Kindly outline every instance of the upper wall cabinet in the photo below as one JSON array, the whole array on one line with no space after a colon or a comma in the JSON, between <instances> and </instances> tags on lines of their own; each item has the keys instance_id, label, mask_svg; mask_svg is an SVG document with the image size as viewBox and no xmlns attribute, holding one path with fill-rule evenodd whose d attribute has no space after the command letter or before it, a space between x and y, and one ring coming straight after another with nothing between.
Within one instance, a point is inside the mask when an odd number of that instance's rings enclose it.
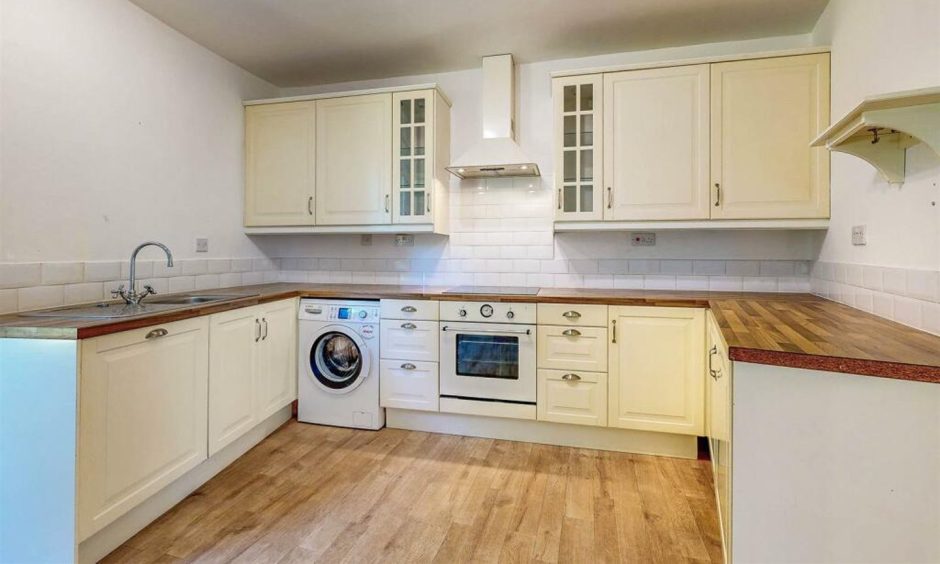
<instances>
[{"instance_id":1,"label":"upper wall cabinet","mask_svg":"<svg viewBox=\"0 0 940 564\"><path fill-rule=\"evenodd\" d=\"M245 140L246 162L245 226L297 225L312 225L314 221L315 153L316 118L315 101L251 106L245 108L246 127Z\"/></svg>"},{"instance_id":2,"label":"upper wall cabinet","mask_svg":"<svg viewBox=\"0 0 940 564\"><path fill-rule=\"evenodd\" d=\"M301 233L446 233L449 177L444 168L449 159L450 104L434 85L316 96L301 100L246 103L246 174L245 217L246 234Z\"/></svg>"},{"instance_id":3,"label":"upper wall cabinet","mask_svg":"<svg viewBox=\"0 0 940 564\"><path fill-rule=\"evenodd\" d=\"M554 78L556 210L556 230L648 228L825 228L829 214L829 161L825 151L808 147L810 142L825 128L829 118L829 53L812 54L668 66ZM589 107L584 106L585 92L592 93Z\"/></svg>"},{"instance_id":4,"label":"upper wall cabinet","mask_svg":"<svg viewBox=\"0 0 940 564\"><path fill-rule=\"evenodd\" d=\"M824 148L810 148L810 144L829 124L829 54L737 61L711 65L712 138L711 169L714 193L712 217L734 219L829 218L829 156Z\"/></svg>"}]
</instances>

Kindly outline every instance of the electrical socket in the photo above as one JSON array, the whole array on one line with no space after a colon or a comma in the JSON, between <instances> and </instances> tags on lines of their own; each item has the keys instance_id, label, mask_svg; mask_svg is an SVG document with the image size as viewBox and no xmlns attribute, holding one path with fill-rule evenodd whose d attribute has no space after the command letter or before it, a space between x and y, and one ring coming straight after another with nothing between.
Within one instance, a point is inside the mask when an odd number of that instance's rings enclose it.
<instances>
[{"instance_id":1,"label":"electrical socket","mask_svg":"<svg viewBox=\"0 0 940 564\"><path fill-rule=\"evenodd\" d=\"M195 243L195 251L201 253L208 252L209 248L209 238L196 238Z\"/></svg>"},{"instance_id":2,"label":"electrical socket","mask_svg":"<svg viewBox=\"0 0 940 564\"><path fill-rule=\"evenodd\" d=\"M395 237L395 247L414 247L414 235L408 234L396 234Z\"/></svg>"},{"instance_id":3,"label":"electrical socket","mask_svg":"<svg viewBox=\"0 0 940 564\"><path fill-rule=\"evenodd\" d=\"M867 245L866 225L858 225L852 227L852 244L856 246L862 246Z\"/></svg>"},{"instance_id":4,"label":"electrical socket","mask_svg":"<svg viewBox=\"0 0 940 564\"><path fill-rule=\"evenodd\" d=\"M360 244L362 246L372 246L373 238L371 234L363 234L361 235Z\"/></svg>"},{"instance_id":5,"label":"electrical socket","mask_svg":"<svg viewBox=\"0 0 940 564\"><path fill-rule=\"evenodd\" d=\"M655 246L656 242L656 234L653 232L633 232L631 235L631 246Z\"/></svg>"}]
</instances>

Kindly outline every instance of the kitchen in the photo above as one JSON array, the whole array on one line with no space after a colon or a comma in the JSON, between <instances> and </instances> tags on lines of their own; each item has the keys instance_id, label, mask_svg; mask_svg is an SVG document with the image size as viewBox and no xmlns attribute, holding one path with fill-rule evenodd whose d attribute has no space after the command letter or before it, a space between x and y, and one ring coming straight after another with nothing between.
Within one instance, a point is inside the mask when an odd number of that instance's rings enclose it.
<instances>
[{"instance_id":1,"label":"kitchen","mask_svg":"<svg viewBox=\"0 0 940 564\"><path fill-rule=\"evenodd\" d=\"M664 7L645 2L548 3L533 14L525 1L424 11L419 3L160 2L153 0L4 0L0 13L0 562L435 560L842 562L851 561L940 562L940 43L940 2L929 0L680 1Z\"/></svg>"}]
</instances>

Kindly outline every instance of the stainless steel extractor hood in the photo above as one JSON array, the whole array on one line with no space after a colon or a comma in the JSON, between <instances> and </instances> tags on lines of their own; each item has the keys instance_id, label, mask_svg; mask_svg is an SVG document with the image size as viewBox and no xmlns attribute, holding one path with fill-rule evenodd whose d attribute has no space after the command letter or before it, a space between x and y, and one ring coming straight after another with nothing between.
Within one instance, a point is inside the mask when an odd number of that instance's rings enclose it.
<instances>
[{"instance_id":1,"label":"stainless steel extractor hood","mask_svg":"<svg viewBox=\"0 0 940 564\"><path fill-rule=\"evenodd\" d=\"M482 66L483 81L482 114L483 120L482 139L475 144L447 167L448 171L463 179L501 177L516 177L521 176L532 177L540 175L537 164L523 152L514 139L514 67L512 55L484 56Z\"/></svg>"}]
</instances>

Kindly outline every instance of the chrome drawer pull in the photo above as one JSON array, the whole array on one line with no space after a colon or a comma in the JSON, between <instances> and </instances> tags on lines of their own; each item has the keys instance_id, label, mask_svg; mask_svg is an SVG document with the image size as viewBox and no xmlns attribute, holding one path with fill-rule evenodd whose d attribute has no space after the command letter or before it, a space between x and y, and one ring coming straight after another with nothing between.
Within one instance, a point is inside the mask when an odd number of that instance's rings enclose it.
<instances>
[{"instance_id":1,"label":"chrome drawer pull","mask_svg":"<svg viewBox=\"0 0 940 564\"><path fill-rule=\"evenodd\" d=\"M478 329L456 329L456 330L445 325L441 327L441 332L453 331L457 331L463 334L469 335L478 334L508 334L531 335L531 329L517 330L500 330Z\"/></svg>"},{"instance_id":2,"label":"chrome drawer pull","mask_svg":"<svg viewBox=\"0 0 940 564\"><path fill-rule=\"evenodd\" d=\"M262 330L261 329L261 322L260 320L256 318L255 320L256 328L256 333L254 341L257 342L261 339Z\"/></svg>"},{"instance_id":3,"label":"chrome drawer pull","mask_svg":"<svg viewBox=\"0 0 940 564\"><path fill-rule=\"evenodd\" d=\"M708 370L712 378L717 381L721 376L721 371L712 368L712 357L718 353L717 345L715 345L709 350L708 365Z\"/></svg>"},{"instance_id":4,"label":"chrome drawer pull","mask_svg":"<svg viewBox=\"0 0 940 564\"><path fill-rule=\"evenodd\" d=\"M570 320L574 320L578 319L582 316L579 312L572 310L563 313L562 316Z\"/></svg>"},{"instance_id":5,"label":"chrome drawer pull","mask_svg":"<svg viewBox=\"0 0 940 564\"><path fill-rule=\"evenodd\" d=\"M405 329L410 330L416 329L416 325L412 323L405 323L401 324L401 329Z\"/></svg>"},{"instance_id":6,"label":"chrome drawer pull","mask_svg":"<svg viewBox=\"0 0 940 564\"><path fill-rule=\"evenodd\" d=\"M570 337L574 337L581 336L581 332L575 329L567 329L562 332L562 335Z\"/></svg>"},{"instance_id":7,"label":"chrome drawer pull","mask_svg":"<svg viewBox=\"0 0 940 564\"><path fill-rule=\"evenodd\" d=\"M411 363L405 363L401 365L401 368L405 370L415 370L417 366Z\"/></svg>"},{"instance_id":8,"label":"chrome drawer pull","mask_svg":"<svg viewBox=\"0 0 940 564\"><path fill-rule=\"evenodd\" d=\"M401 308L401 311L407 313L413 313L417 312L417 308L413 306L408 305Z\"/></svg>"},{"instance_id":9,"label":"chrome drawer pull","mask_svg":"<svg viewBox=\"0 0 940 564\"><path fill-rule=\"evenodd\" d=\"M569 381L580 381L581 379L582 378L578 375L573 373L569 373L562 376L562 380Z\"/></svg>"},{"instance_id":10,"label":"chrome drawer pull","mask_svg":"<svg viewBox=\"0 0 940 564\"><path fill-rule=\"evenodd\" d=\"M162 337L168 334L167 330L162 328L158 328L150 331L145 338L148 339L153 339Z\"/></svg>"}]
</instances>

